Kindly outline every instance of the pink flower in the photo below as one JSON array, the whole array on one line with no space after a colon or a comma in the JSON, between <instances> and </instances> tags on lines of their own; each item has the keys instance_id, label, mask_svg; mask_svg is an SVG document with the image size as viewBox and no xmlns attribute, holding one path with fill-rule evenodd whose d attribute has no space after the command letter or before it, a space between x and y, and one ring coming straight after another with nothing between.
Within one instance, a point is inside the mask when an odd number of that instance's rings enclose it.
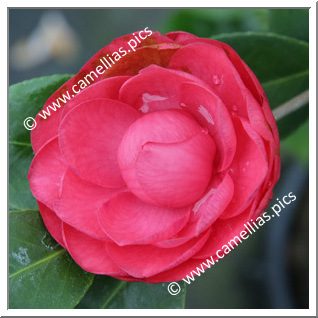
<instances>
[{"instance_id":1,"label":"pink flower","mask_svg":"<svg viewBox=\"0 0 318 318\"><path fill-rule=\"evenodd\" d=\"M75 261L86 271L112 276L123 280L155 283L182 279L192 270L242 231L246 222L257 217L267 206L280 173L279 139L276 124L263 89L253 73L231 47L221 42L200 38L186 32L172 32L165 35L156 32L142 41L135 50L122 56L92 84L82 90L62 108L45 120L37 117L38 127L31 133L32 144L35 154L28 176L32 193L36 197L45 225L54 238L67 249ZM126 47L133 35L129 35L117 39L97 53L79 72L50 97L44 109L65 92L72 91L72 87L98 66L102 57Z\"/></svg>"}]
</instances>

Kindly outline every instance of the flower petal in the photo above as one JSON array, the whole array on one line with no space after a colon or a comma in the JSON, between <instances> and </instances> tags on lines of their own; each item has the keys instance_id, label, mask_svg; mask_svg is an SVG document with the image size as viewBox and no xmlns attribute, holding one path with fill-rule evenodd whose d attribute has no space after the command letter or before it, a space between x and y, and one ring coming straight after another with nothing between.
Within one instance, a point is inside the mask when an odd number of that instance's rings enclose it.
<instances>
[{"instance_id":1,"label":"flower petal","mask_svg":"<svg viewBox=\"0 0 318 318\"><path fill-rule=\"evenodd\" d=\"M109 257L105 248L105 242L91 237L83 233L64 223L63 226L64 235L68 250L72 257L84 270L95 274L106 275L117 275L115 276L127 275L126 273L113 263L113 262Z\"/></svg>"},{"instance_id":2,"label":"flower petal","mask_svg":"<svg viewBox=\"0 0 318 318\"><path fill-rule=\"evenodd\" d=\"M232 164L229 169L229 173L234 183L234 192L232 200L221 218L230 218L239 214L244 210L245 210L264 181L268 171L268 165L263 141L251 128L251 126L245 121L238 118L234 118L234 125L236 130L237 140L237 150Z\"/></svg>"},{"instance_id":3,"label":"flower petal","mask_svg":"<svg viewBox=\"0 0 318 318\"><path fill-rule=\"evenodd\" d=\"M223 213L233 196L233 183L231 178L227 174L221 178L218 176L213 176L211 183L208 187L208 189L203 197L193 206L189 221L183 229L175 236L167 240L155 243L154 246L165 248L170 248L178 246L188 241L193 237L196 237L214 223Z\"/></svg>"},{"instance_id":4,"label":"flower petal","mask_svg":"<svg viewBox=\"0 0 318 318\"><path fill-rule=\"evenodd\" d=\"M204 43L193 43L180 48L172 57L169 64L169 68L186 71L196 76L208 84L216 95L219 96L230 112L234 111L241 117L247 118L245 95L241 91L245 89L245 87L238 73L222 48Z\"/></svg>"},{"instance_id":5,"label":"flower petal","mask_svg":"<svg viewBox=\"0 0 318 318\"><path fill-rule=\"evenodd\" d=\"M175 31L167 33L164 35L175 42L179 43L183 43L183 41L191 39L195 40L199 40L200 39L196 36L190 33L182 31Z\"/></svg>"},{"instance_id":6,"label":"flower petal","mask_svg":"<svg viewBox=\"0 0 318 318\"><path fill-rule=\"evenodd\" d=\"M38 202L39 210L42 217L44 223L46 227L55 240L62 246L65 248L65 243L64 241L62 229L63 223L57 216L54 211L49 208L44 204L39 201Z\"/></svg>"},{"instance_id":7,"label":"flower petal","mask_svg":"<svg viewBox=\"0 0 318 318\"><path fill-rule=\"evenodd\" d=\"M94 71L98 73L95 68L103 66L102 60L105 64L105 59L110 63L109 55L114 58L113 54L120 57L116 64L108 64L111 66L102 74L93 79L95 83L106 78L118 76L125 76L136 75L142 69L152 64L156 64L167 67L171 57L179 46L167 37L162 35L158 32L153 32L150 37L148 29L148 37L136 45L135 51L128 53L131 48L128 44L129 40L134 39L134 35L130 34L114 39L111 43L100 50L86 63L78 73L59 88L56 92L52 94L43 107L44 111L63 94L72 93L72 86L78 85L79 81L83 81L84 77ZM35 153L51 138L55 136L61 119L61 111L58 111L45 120L38 115L36 116L37 128L31 131L32 146ZM167 43L171 45L165 49Z\"/></svg>"},{"instance_id":8,"label":"flower petal","mask_svg":"<svg viewBox=\"0 0 318 318\"><path fill-rule=\"evenodd\" d=\"M92 84L83 90L82 90L73 98L68 102L65 105L62 112L62 118L66 116L67 113L80 104L91 99L104 98L115 100L118 100L119 96L119 91L122 85L131 77L129 76L115 76L117 77L108 78ZM56 132L57 135L58 128Z\"/></svg>"},{"instance_id":9,"label":"flower petal","mask_svg":"<svg viewBox=\"0 0 318 318\"><path fill-rule=\"evenodd\" d=\"M37 153L34 158L32 162L29 170L28 177L30 184L30 188L32 193L36 198L47 206L51 209L53 209L53 201L59 198L60 187L62 180L67 168L67 164L64 159L60 151L58 143L58 138L56 137L50 141L45 144Z\"/></svg>"},{"instance_id":10,"label":"flower petal","mask_svg":"<svg viewBox=\"0 0 318 318\"><path fill-rule=\"evenodd\" d=\"M230 176L226 174L222 181L217 185L215 184L207 194L199 201L196 204L193 208L193 210L197 216L196 229L196 235L200 233L218 219L222 214L233 198L234 188L233 182Z\"/></svg>"},{"instance_id":11,"label":"flower petal","mask_svg":"<svg viewBox=\"0 0 318 318\"><path fill-rule=\"evenodd\" d=\"M219 219L213 224L211 228L210 235L205 245L192 257L198 259L207 258L211 256L215 256L217 251L220 249L236 236L239 236L241 231L246 229L243 225L250 220L249 215L250 217L250 208L248 208L242 213L234 217L225 220Z\"/></svg>"},{"instance_id":12,"label":"flower petal","mask_svg":"<svg viewBox=\"0 0 318 318\"><path fill-rule=\"evenodd\" d=\"M136 174L136 180L128 178L127 184L132 192L137 194L146 201L155 202L155 204L173 207L181 207L186 206L194 202L201 197L210 181L212 170L215 147L211 138L204 133L200 133L187 141L171 144L149 143L144 145L136 163L134 174Z\"/></svg>"},{"instance_id":13,"label":"flower petal","mask_svg":"<svg viewBox=\"0 0 318 318\"><path fill-rule=\"evenodd\" d=\"M166 239L175 235L185 224L188 220L190 212L190 207L177 209L149 205L141 201L129 192L125 192L111 198L107 203L103 205L99 211L99 220L102 227L108 236L116 243L120 246L135 244L149 244Z\"/></svg>"},{"instance_id":14,"label":"flower petal","mask_svg":"<svg viewBox=\"0 0 318 318\"><path fill-rule=\"evenodd\" d=\"M189 82L193 82L206 87L206 84L199 79L187 73L168 69L154 65L150 65L125 83L120 90L120 100L132 106L136 109L143 113L150 113L154 111L169 109L180 109L179 96L179 88L182 83Z\"/></svg>"},{"instance_id":15,"label":"flower petal","mask_svg":"<svg viewBox=\"0 0 318 318\"><path fill-rule=\"evenodd\" d=\"M137 111L127 105L120 102L106 99L97 99L84 102L69 112L62 120L59 130L59 140L61 150L66 160L78 175L83 179L102 186L109 187L120 187L124 186L124 182L121 176L117 161L117 149L126 130L134 121L140 117Z\"/></svg>"},{"instance_id":16,"label":"flower petal","mask_svg":"<svg viewBox=\"0 0 318 318\"><path fill-rule=\"evenodd\" d=\"M159 273L174 267L182 263L199 251L206 241L209 234L209 232L205 232L198 237L194 238L183 245L169 249L164 249L149 245L135 245L119 246L114 243L107 243L106 247L112 260L121 268L130 275L137 278L145 278Z\"/></svg>"},{"instance_id":17,"label":"flower petal","mask_svg":"<svg viewBox=\"0 0 318 318\"><path fill-rule=\"evenodd\" d=\"M80 178L68 168L64 176L60 200L54 201L54 210L60 219L82 232L95 238L102 239L106 239L107 236L99 225L97 213L101 206L112 196L118 193L121 189L109 189L95 185Z\"/></svg>"},{"instance_id":18,"label":"flower petal","mask_svg":"<svg viewBox=\"0 0 318 318\"><path fill-rule=\"evenodd\" d=\"M180 103L183 109L190 112L202 126L207 128L215 143L216 147L216 155L215 162L217 165L217 170L222 171L228 168L234 158L236 147L236 137L232 121L227 109L219 98L214 94L203 87L194 83L183 83L180 88Z\"/></svg>"},{"instance_id":19,"label":"flower petal","mask_svg":"<svg viewBox=\"0 0 318 318\"><path fill-rule=\"evenodd\" d=\"M118 150L118 160L124 180L131 191L139 198L148 203L162 206L181 207L190 204L202 195L210 180L215 150L214 142L204 129L203 129L188 114L175 110L155 112L143 117L132 125L126 133Z\"/></svg>"}]
</instances>

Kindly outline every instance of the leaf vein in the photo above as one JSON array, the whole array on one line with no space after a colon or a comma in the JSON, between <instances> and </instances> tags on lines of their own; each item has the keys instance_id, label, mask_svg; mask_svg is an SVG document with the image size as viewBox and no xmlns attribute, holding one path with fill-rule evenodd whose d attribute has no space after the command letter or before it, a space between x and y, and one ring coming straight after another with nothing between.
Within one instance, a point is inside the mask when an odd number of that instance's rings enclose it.
<instances>
[{"instance_id":1,"label":"leaf vein","mask_svg":"<svg viewBox=\"0 0 318 318\"><path fill-rule=\"evenodd\" d=\"M32 268L37 266L41 264L51 260L52 258L56 257L61 254L66 252L66 250L64 249L60 249L62 250L57 251L46 257L37 261L29 266L23 268L9 276L9 279L13 278L16 276L20 275L25 272L31 269Z\"/></svg>"},{"instance_id":2,"label":"leaf vein","mask_svg":"<svg viewBox=\"0 0 318 318\"><path fill-rule=\"evenodd\" d=\"M120 281L120 282L117 286L113 291L112 293L104 303L101 307L101 309L105 309L108 305L113 299L120 290L124 287L127 282L125 281Z\"/></svg>"}]
</instances>

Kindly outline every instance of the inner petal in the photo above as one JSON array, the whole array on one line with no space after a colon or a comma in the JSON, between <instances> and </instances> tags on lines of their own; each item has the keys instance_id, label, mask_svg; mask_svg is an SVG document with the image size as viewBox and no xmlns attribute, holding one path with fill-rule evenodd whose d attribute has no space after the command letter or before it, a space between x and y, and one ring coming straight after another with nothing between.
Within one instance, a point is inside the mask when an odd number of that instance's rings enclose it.
<instances>
[{"instance_id":1,"label":"inner petal","mask_svg":"<svg viewBox=\"0 0 318 318\"><path fill-rule=\"evenodd\" d=\"M178 207L186 206L194 202L201 197L211 178L215 148L214 142L206 130L201 127L194 119L180 111L172 110L153 113L146 115L132 125L124 137L118 151L118 159L123 177L128 187L138 198L147 203L161 206Z\"/></svg>"}]
</instances>

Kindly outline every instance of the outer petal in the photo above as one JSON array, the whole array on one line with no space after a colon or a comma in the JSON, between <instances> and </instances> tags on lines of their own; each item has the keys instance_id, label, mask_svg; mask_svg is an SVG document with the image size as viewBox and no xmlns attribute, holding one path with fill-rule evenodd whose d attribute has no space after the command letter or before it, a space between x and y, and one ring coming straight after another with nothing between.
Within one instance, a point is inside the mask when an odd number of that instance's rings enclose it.
<instances>
[{"instance_id":1,"label":"outer petal","mask_svg":"<svg viewBox=\"0 0 318 318\"><path fill-rule=\"evenodd\" d=\"M130 275L137 278L143 278L151 276L177 266L190 258L198 251L199 251L207 239L209 232L206 232L198 237L191 240L184 245L169 249L164 249L149 245L132 245L120 247L113 243L107 243L106 247L112 260L121 268Z\"/></svg>"},{"instance_id":2,"label":"outer petal","mask_svg":"<svg viewBox=\"0 0 318 318\"><path fill-rule=\"evenodd\" d=\"M84 102L92 99L103 98L118 100L119 96L119 91L121 87L131 76L115 76L117 77L108 78L92 84L88 87L81 91L72 99L64 106L62 113L62 118L71 110L75 107ZM56 135L58 131L56 128Z\"/></svg>"},{"instance_id":3,"label":"outer petal","mask_svg":"<svg viewBox=\"0 0 318 318\"><path fill-rule=\"evenodd\" d=\"M182 31L173 31L175 32L170 32L165 34L168 38L176 42L177 43L181 43L182 45L183 41L185 41L190 39L195 40L199 40L200 38L190 33Z\"/></svg>"},{"instance_id":4,"label":"outer petal","mask_svg":"<svg viewBox=\"0 0 318 318\"><path fill-rule=\"evenodd\" d=\"M233 196L234 186L231 178L227 174L223 177L213 176L211 184L209 186L207 191L203 197L193 206L191 215L188 224L175 236L170 239L156 243L155 246L166 248L170 248L178 246L188 241L192 238L197 236L213 224L222 214L230 202Z\"/></svg>"},{"instance_id":5,"label":"outer petal","mask_svg":"<svg viewBox=\"0 0 318 318\"><path fill-rule=\"evenodd\" d=\"M64 235L68 250L74 260L85 270L92 273L106 275L117 275L115 276L128 275L112 262L107 253L105 249L105 242L91 237L83 233L64 223L63 226Z\"/></svg>"},{"instance_id":6,"label":"outer petal","mask_svg":"<svg viewBox=\"0 0 318 318\"><path fill-rule=\"evenodd\" d=\"M233 197L234 190L234 186L232 180L227 173L218 186L214 185L217 187L211 189L201 200L197 202L193 209L197 217L193 217L197 219L196 228L196 234L200 233L208 226L209 226L219 218L222 213L230 203Z\"/></svg>"},{"instance_id":7,"label":"outer petal","mask_svg":"<svg viewBox=\"0 0 318 318\"><path fill-rule=\"evenodd\" d=\"M221 48L203 43L193 43L185 46L179 49L172 57L169 64L169 68L186 71L198 77L209 84L213 92L219 96L230 112L234 111L240 116L247 118L245 98L241 91L245 88L238 73L225 53Z\"/></svg>"},{"instance_id":8,"label":"outer petal","mask_svg":"<svg viewBox=\"0 0 318 318\"><path fill-rule=\"evenodd\" d=\"M241 231L246 229L244 225L246 223L250 220L249 215L250 217L250 207L241 214L231 218L225 220L219 219L212 225L211 229L210 236L205 245L192 257L199 259L207 258L215 255L218 250L220 249L231 240L235 238L238 243L240 241L234 236L239 236ZM246 235L243 236L246 237Z\"/></svg>"},{"instance_id":9,"label":"outer petal","mask_svg":"<svg viewBox=\"0 0 318 318\"><path fill-rule=\"evenodd\" d=\"M106 78L124 75L136 75L142 69L151 64L155 64L167 67L171 57L175 52L180 47L167 37L163 36L157 31L137 45L134 52L128 52L129 48L128 41L135 38L132 34L126 35L118 38L113 41L94 55L82 68L77 75L73 77L63 85L48 99L43 107L44 110L65 93L69 92L71 97L73 85L77 85L79 81L96 69L99 66L103 65L100 59L106 58L109 62L109 57L116 52L121 56L120 60L110 68L101 75L94 79L94 83ZM61 111L59 110L44 121L38 114L36 118L37 124L37 129L32 130L31 134L32 146L35 154L42 145L55 135L59 125L61 117ZM119 49L124 50L119 54ZM166 46L167 42L170 46Z\"/></svg>"},{"instance_id":10,"label":"outer petal","mask_svg":"<svg viewBox=\"0 0 318 318\"><path fill-rule=\"evenodd\" d=\"M235 157L229 171L231 177L234 183L234 194L231 202L224 213L220 218L227 218L235 216L239 214L244 210L245 210L261 186L268 172L268 165L263 142L259 136L251 129L249 124L245 121L241 121L239 118L235 118L234 122L237 138L237 149Z\"/></svg>"},{"instance_id":11,"label":"outer petal","mask_svg":"<svg viewBox=\"0 0 318 318\"><path fill-rule=\"evenodd\" d=\"M198 259L190 258L190 259L175 267L163 272L153 276L147 278L145 281L149 283L158 283L165 282L178 281L183 279L187 280L191 282L191 280L186 276L192 277L193 274L195 277L195 273L189 274L193 271L200 272L196 269L197 267L202 268L201 266L202 262L203 262L207 263L205 258L203 259ZM207 267L203 265L203 269L207 268Z\"/></svg>"},{"instance_id":12,"label":"outer petal","mask_svg":"<svg viewBox=\"0 0 318 318\"><path fill-rule=\"evenodd\" d=\"M55 240L61 245L65 248L65 244L62 231L63 223L57 216L54 211L50 209L45 205L39 201L38 202L39 210L41 214L43 220L46 227Z\"/></svg>"},{"instance_id":13,"label":"outer petal","mask_svg":"<svg viewBox=\"0 0 318 318\"><path fill-rule=\"evenodd\" d=\"M47 206L51 209L53 209L53 201L59 198L60 185L61 185L63 177L67 168L67 165L60 151L57 137L56 137L43 146L38 152L34 158L29 169L28 178L30 182L30 188L32 193L36 198Z\"/></svg>"},{"instance_id":14,"label":"outer petal","mask_svg":"<svg viewBox=\"0 0 318 318\"><path fill-rule=\"evenodd\" d=\"M251 126L260 136L266 140L272 140L273 136L271 128L265 118L264 113L262 109L260 104L258 104L254 97L252 95L247 89L246 92L247 108L249 121L251 125Z\"/></svg>"},{"instance_id":15,"label":"outer petal","mask_svg":"<svg viewBox=\"0 0 318 318\"><path fill-rule=\"evenodd\" d=\"M71 111L63 118L59 130L59 140L61 150L66 160L76 173L83 179L105 187L120 187L124 186L124 182L121 176L117 161L117 150L124 134L127 129L134 121L140 117L137 111L127 105L120 102L106 99L96 99L82 103Z\"/></svg>"},{"instance_id":16,"label":"outer petal","mask_svg":"<svg viewBox=\"0 0 318 318\"><path fill-rule=\"evenodd\" d=\"M111 199L105 204L101 208L99 212L99 220L102 227L110 238L119 245L144 244L149 244L166 239L175 235L185 224L189 220L190 207L177 209L149 205L141 201L129 192L119 194Z\"/></svg>"},{"instance_id":17,"label":"outer petal","mask_svg":"<svg viewBox=\"0 0 318 318\"><path fill-rule=\"evenodd\" d=\"M54 202L54 209L60 219L82 232L95 238L102 239L107 239L107 236L99 225L97 213L102 205L109 200L109 198L118 193L120 190L109 189L98 186L83 180L73 173L69 167L66 172L63 180L61 196L60 200Z\"/></svg>"},{"instance_id":18,"label":"outer petal","mask_svg":"<svg viewBox=\"0 0 318 318\"><path fill-rule=\"evenodd\" d=\"M198 43L204 43L221 48L225 51L227 56L234 66L238 72L242 80L245 85L250 91L259 104L262 104L263 99L265 94L259 82L254 74L246 64L232 48L228 45L222 42L215 40L203 38L195 37L191 37L191 33L187 35L180 35L180 39L177 42L181 45L185 46L189 44Z\"/></svg>"}]
</instances>

